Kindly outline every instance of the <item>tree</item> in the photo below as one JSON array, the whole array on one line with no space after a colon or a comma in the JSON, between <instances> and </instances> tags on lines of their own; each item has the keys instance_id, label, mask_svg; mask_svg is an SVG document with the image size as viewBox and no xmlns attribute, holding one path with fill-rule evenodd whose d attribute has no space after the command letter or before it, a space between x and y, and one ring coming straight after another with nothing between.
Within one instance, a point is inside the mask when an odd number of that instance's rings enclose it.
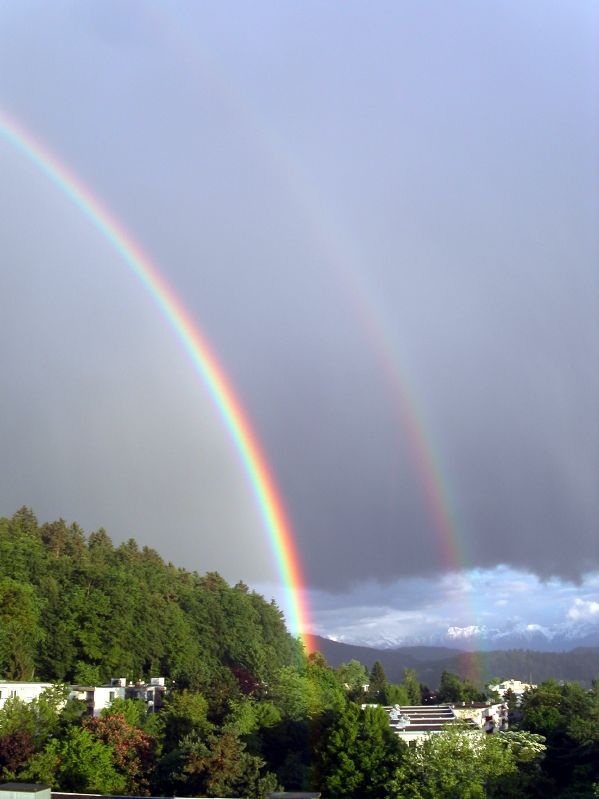
<instances>
[{"instance_id":1,"label":"tree","mask_svg":"<svg viewBox=\"0 0 599 799\"><path fill-rule=\"evenodd\" d=\"M417 677L415 669L404 668L403 673L403 678L402 687L404 687L408 697L406 704L413 705L420 705L422 702L422 698L421 687Z\"/></svg>"},{"instance_id":2,"label":"tree","mask_svg":"<svg viewBox=\"0 0 599 799\"><path fill-rule=\"evenodd\" d=\"M440 702L444 703L448 702L452 703L461 702L463 693L463 685L458 675L447 671L443 671L440 682L438 694L438 698Z\"/></svg>"},{"instance_id":3,"label":"tree","mask_svg":"<svg viewBox=\"0 0 599 799\"><path fill-rule=\"evenodd\" d=\"M201 736L207 733L213 728L207 717L208 704L205 698L200 694L185 690L173 692L167 695L159 716L163 746L167 751L176 748L183 739L191 734L195 734Z\"/></svg>"},{"instance_id":4,"label":"tree","mask_svg":"<svg viewBox=\"0 0 599 799\"><path fill-rule=\"evenodd\" d=\"M507 705L509 711L514 711L518 705L518 697L514 691L510 687L504 694L502 702Z\"/></svg>"},{"instance_id":5,"label":"tree","mask_svg":"<svg viewBox=\"0 0 599 799\"><path fill-rule=\"evenodd\" d=\"M68 690L66 686L57 685L43 691L41 695L29 703L24 702L17 697L11 697L6 700L0 714L0 738L18 731L25 732L30 735L37 750L42 749L47 740L59 733Z\"/></svg>"},{"instance_id":6,"label":"tree","mask_svg":"<svg viewBox=\"0 0 599 799\"><path fill-rule=\"evenodd\" d=\"M340 711L344 708L347 701L346 693L340 685L336 675L329 666L325 658L319 653L313 653L308 659L306 670L306 677L310 688L309 695L308 711L310 718L314 718L326 711Z\"/></svg>"},{"instance_id":7,"label":"tree","mask_svg":"<svg viewBox=\"0 0 599 799\"><path fill-rule=\"evenodd\" d=\"M587 693L580 685L573 683L560 684L553 680L542 683L537 689L525 692L520 709L522 713L521 728L545 736L547 743L547 753L542 765L543 774L553 784L552 791L555 795L578 797L592 797L592 784L599 779L599 698L596 688Z\"/></svg>"},{"instance_id":8,"label":"tree","mask_svg":"<svg viewBox=\"0 0 599 799\"><path fill-rule=\"evenodd\" d=\"M0 775L6 782L14 779L17 772L21 766L23 766L34 752L34 744L33 737L30 733L23 730L16 730L1 737L0 738Z\"/></svg>"},{"instance_id":9,"label":"tree","mask_svg":"<svg viewBox=\"0 0 599 799\"><path fill-rule=\"evenodd\" d=\"M39 609L32 586L20 583L8 576L0 580L0 670L6 679L19 680L32 680L35 669L35 647L43 635L38 625Z\"/></svg>"},{"instance_id":10,"label":"tree","mask_svg":"<svg viewBox=\"0 0 599 799\"><path fill-rule=\"evenodd\" d=\"M342 713L337 714L317 745L313 770L313 782L329 799L371 799L386 796L387 785L401 761L405 746L391 730L387 714L380 708L366 708L362 711L356 704L349 704Z\"/></svg>"},{"instance_id":11,"label":"tree","mask_svg":"<svg viewBox=\"0 0 599 799\"><path fill-rule=\"evenodd\" d=\"M113 758L114 752L111 747L93 738L89 731L80 727L71 727L62 740L52 739L41 753L34 755L20 776L24 778L49 784L60 790L71 792L95 792L113 794L122 793L127 785L125 779L116 769Z\"/></svg>"},{"instance_id":12,"label":"tree","mask_svg":"<svg viewBox=\"0 0 599 799\"><path fill-rule=\"evenodd\" d=\"M221 734L211 733L203 737L193 734L186 736L178 749L170 758L171 770L168 783L178 794L215 796L241 795L257 799L278 786L274 775L263 772L264 761L246 752L245 745L232 730L226 730Z\"/></svg>"},{"instance_id":13,"label":"tree","mask_svg":"<svg viewBox=\"0 0 599 799\"><path fill-rule=\"evenodd\" d=\"M441 678L438 694L438 701L444 703L470 702L473 701L485 701L485 694L480 691L474 684L467 680L463 680L457 675L451 672L443 671Z\"/></svg>"},{"instance_id":14,"label":"tree","mask_svg":"<svg viewBox=\"0 0 599 799\"><path fill-rule=\"evenodd\" d=\"M336 670L338 678L341 684L351 692L356 692L358 695L363 694L363 686L368 683L368 672L365 666L356 659L353 659L348 662L341 664Z\"/></svg>"},{"instance_id":15,"label":"tree","mask_svg":"<svg viewBox=\"0 0 599 799\"><path fill-rule=\"evenodd\" d=\"M404 684L399 685L392 683L388 683L380 700L386 705L407 705L411 704L409 695Z\"/></svg>"},{"instance_id":16,"label":"tree","mask_svg":"<svg viewBox=\"0 0 599 799\"><path fill-rule=\"evenodd\" d=\"M387 678L382 664L377 660L373 665L370 675L369 682L368 696L371 701L378 702L384 700L384 694L387 684Z\"/></svg>"},{"instance_id":17,"label":"tree","mask_svg":"<svg viewBox=\"0 0 599 799\"><path fill-rule=\"evenodd\" d=\"M117 770L123 777L125 781L125 789L127 793L142 795L148 794L153 771L155 742L153 738L135 726L129 723L124 714L114 710L97 718L87 718L84 722L84 728L90 732L94 739L110 746L113 751L113 761Z\"/></svg>"},{"instance_id":18,"label":"tree","mask_svg":"<svg viewBox=\"0 0 599 799\"><path fill-rule=\"evenodd\" d=\"M283 717L296 721L307 719L309 714L309 709L313 704L309 695L311 689L307 678L299 673L294 667L287 666L280 669L275 678L272 685L269 689L268 696L281 713Z\"/></svg>"},{"instance_id":19,"label":"tree","mask_svg":"<svg viewBox=\"0 0 599 799\"><path fill-rule=\"evenodd\" d=\"M501 741L500 734L489 735L458 725L451 725L442 733L431 734L417 746L409 748L404 761L396 771L387 796L391 799L483 799L486 795L486 788L489 782L505 775L517 772L517 762L512 750Z\"/></svg>"}]
</instances>

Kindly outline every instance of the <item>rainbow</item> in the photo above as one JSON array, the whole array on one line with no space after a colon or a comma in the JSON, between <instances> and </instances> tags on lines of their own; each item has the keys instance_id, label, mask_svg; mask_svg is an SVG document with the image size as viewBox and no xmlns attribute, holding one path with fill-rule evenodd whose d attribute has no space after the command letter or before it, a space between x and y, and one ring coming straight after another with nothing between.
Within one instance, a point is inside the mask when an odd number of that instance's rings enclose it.
<instances>
[{"instance_id":1,"label":"rainbow","mask_svg":"<svg viewBox=\"0 0 599 799\"><path fill-rule=\"evenodd\" d=\"M300 637L309 648L310 615L304 589L305 582L300 559L291 526L285 512L282 500L261 447L237 396L203 334L156 266L133 238L105 207L61 161L4 111L0 110L0 137L37 167L77 208L115 249L149 294L185 349L196 371L205 385L231 437L247 475L266 529L285 593L287 623L292 633Z\"/></svg>"},{"instance_id":2,"label":"rainbow","mask_svg":"<svg viewBox=\"0 0 599 799\"><path fill-rule=\"evenodd\" d=\"M465 560L448 487L428 430L428 425L410 387L413 381L408 379L393 342L394 335L382 302L378 299L376 290L368 284L356 261L355 248L349 245L333 219L331 212L318 197L306 174L293 159L273 128L264 122L231 81L223 79L205 53L199 51L198 44L168 5L155 5L149 7L163 31L167 31L175 42L177 58L184 59L187 68L195 69L200 77L210 80L216 94L227 101L253 138L255 145L271 158L275 167L299 202L320 247L326 253L329 266L337 278L339 288L368 340L391 394L398 426L405 434L412 459L420 482L443 564L448 571L461 571L465 569Z\"/></svg>"},{"instance_id":3,"label":"rainbow","mask_svg":"<svg viewBox=\"0 0 599 799\"><path fill-rule=\"evenodd\" d=\"M177 58L184 60L186 68L196 71L199 77L209 80L218 96L225 99L255 143L268 157L299 203L321 249L326 255L329 268L337 275L338 285L370 344L374 357L379 363L391 396L398 429L403 432L421 486L442 562L447 571L460 574L467 570L465 544L451 499L450 486L440 457L435 450L422 406L411 387L414 381L406 373L383 302L377 295L376 289L369 285L356 257L356 250L332 217L332 213L319 196L306 173L290 155L288 148L275 129L262 118L231 80L225 80L207 53L198 51L198 40L190 36L189 28L183 25L169 6L162 4L150 4L149 8L159 23L161 30L172 37ZM480 657L475 653L465 653L462 668L475 681L482 682ZM475 623L477 615L472 599L465 594L463 604L464 615ZM308 639L304 637L307 649L311 648Z\"/></svg>"}]
</instances>

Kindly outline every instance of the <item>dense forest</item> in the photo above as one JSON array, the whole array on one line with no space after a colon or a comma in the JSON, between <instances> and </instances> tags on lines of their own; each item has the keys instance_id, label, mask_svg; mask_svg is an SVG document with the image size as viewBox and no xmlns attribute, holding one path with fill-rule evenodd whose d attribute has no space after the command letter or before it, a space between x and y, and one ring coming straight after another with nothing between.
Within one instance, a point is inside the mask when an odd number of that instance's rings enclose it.
<instances>
[{"instance_id":1,"label":"dense forest","mask_svg":"<svg viewBox=\"0 0 599 799\"><path fill-rule=\"evenodd\" d=\"M22 508L10 519L0 519L0 660L3 679L39 679L56 684L30 704L9 697L0 710L0 779L42 782L65 791L137 795L262 797L276 788L322 790L323 799L483 799L556 796L562 799L596 799L599 795L599 692L596 682L590 691L575 683L547 682L525 696L521 707L510 697L511 730L484 736L455 725L415 747L407 747L392 731L382 704L419 704L426 701L461 702L484 699L480 687L445 670L433 692L418 680L415 669L405 668L398 682L389 681L382 663L375 662L369 672L357 659L332 667L320 652L307 655L299 642L288 634L279 609L240 583L232 588L217 573L201 576L167 564L151 549L139 549L133 540L115 548L103 530L85 536L81 528L61 521L40 525L31 511ZM95 719L88 715L85 703L68 698L67 682L99 683L113 676L142 677L164 675L169 688L162 709L151 714L143 701L117 699Z\"/></svg>"},{"instance_id":2,"label":"dense forest","mask_svg":"<svg viewBox=\"0 0 599 799\"><path fill-rule=\"evenodd\" d=\"M129 679L160 674L174 680L179 687L214 692L245 670L257 680L268 682L282 666L298 665L302 647L287 632L280 610L241 583L231 588L216 572L202 576L165 563L153 549L139 548L133 539L115 548L104 529L86 536L77 524L67 525L63 520L39 525L33 513L24 507L10 519L0 519L0 670L7 679L96 683L125 674Z\"/></svg>"}]
</instances>

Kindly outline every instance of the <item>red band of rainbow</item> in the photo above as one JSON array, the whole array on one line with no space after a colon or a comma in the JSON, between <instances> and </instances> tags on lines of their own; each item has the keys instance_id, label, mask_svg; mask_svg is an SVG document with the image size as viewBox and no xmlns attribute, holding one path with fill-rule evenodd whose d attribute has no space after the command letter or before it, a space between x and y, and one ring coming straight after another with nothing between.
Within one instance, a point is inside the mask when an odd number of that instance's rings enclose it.
<instances>
[{"instance_id":1,"label":"red band of rainbow","mask_svg":"<svg viewBox=\"0 0 599 799\"><path fill-rule=\"evenodd\" d=\"M305 595L301 564L291 526L286 516L282 500L261 448L238 398L216 357L198 326L170 287L157 267L131 236L103 205L61 161L12 118L0 110L0 135L17 151L23 155L51 180L89 220L93 225L113 246L150 295L186 350L196 370L209 392L232 439L252 487L269 539L285 591L287 622L292 634L301 636L307 645L310 615Z\"/></svg>"}]
</instances>

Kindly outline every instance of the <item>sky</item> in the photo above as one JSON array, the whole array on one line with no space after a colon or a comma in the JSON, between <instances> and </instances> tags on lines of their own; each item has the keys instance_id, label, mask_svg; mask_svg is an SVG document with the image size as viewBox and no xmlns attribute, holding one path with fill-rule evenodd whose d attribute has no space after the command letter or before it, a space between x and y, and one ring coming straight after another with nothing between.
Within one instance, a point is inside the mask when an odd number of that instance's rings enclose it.
<instances>
[{"instance_id":1,"label":"sky","mask_svg":"<svg viewBox=\"0 0 599 799\"><path fill-rule=\"evenodd\" d=\"M144 248L212 346L259 440L294 531L315 631L351 641L397 640L455 626L599 622L599 272L599 52L599 10L594 2L527 2L278 3L57 1L1 0L0 5L0 107L57 157ZM178 565L242 580L284 603L279 572L247 474L215 404L150 296L107 240L44 174L0 136L0 295L3 299L0 515L30 505L42 521L63 517L90 532L103 526L117 543L132 536Z\"/></svg>"}]
</instances>

